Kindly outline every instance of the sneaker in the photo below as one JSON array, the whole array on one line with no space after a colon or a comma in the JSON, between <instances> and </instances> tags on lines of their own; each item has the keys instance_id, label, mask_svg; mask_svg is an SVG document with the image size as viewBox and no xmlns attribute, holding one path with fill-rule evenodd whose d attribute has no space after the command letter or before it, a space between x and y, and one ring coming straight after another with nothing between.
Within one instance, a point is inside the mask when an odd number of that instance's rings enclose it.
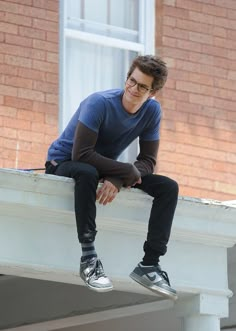
<instances>
[{"instance_id":1,"label":"sneaker","mask_svg":"<svg viewBox=\"0 0 236 331\"><path fill-rule=\"evenodd\" d=\"M100 292L105 292L110 291L114 288L111 282L107 276L105 275L102 264L100 260L96 258L92 258L83 262L81 260L80 265L80 276L87 286L91 289Z\"/></svg>"},{"instance_id":2,"label":"sneaker","mask_svg":"<svg viewBox=\"0 0 236 331\"><path fill-rule=\"evenodd\" d=\"M165 297L175 300L177 299L177 291L172 288L171 288L168 276L166 272L162 270L160 266L159 265L153 266L143 266L140 262L132 272L131 271L130 277L141 285Z\"/></svg>"}]
</instances>

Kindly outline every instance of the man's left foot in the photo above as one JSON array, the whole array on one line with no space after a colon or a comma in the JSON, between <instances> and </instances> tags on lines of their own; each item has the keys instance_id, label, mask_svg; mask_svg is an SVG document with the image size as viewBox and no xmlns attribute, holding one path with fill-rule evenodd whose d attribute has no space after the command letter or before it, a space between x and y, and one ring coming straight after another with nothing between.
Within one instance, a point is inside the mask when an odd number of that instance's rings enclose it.
<instances>
[{"instance_id":1,"label":"man's left foot","mask_svg":"<svg viewBox=\"0 0 236 331\"><path fill-rule=\"evenodd\" d=\"M141 285L165 297L174 300L178 299L176 290L171 287L167 273L161 269L160 265L147 266L143 266L140 262L132 272L131 271L130 277L135 281Z\"/></svg>"}]
</instances>

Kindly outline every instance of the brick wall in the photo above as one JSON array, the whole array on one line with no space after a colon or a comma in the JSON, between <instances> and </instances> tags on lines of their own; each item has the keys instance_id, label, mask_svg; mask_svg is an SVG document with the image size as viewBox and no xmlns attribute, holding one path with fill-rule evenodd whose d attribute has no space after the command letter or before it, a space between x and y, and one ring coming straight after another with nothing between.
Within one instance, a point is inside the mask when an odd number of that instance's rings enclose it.
<instances>
[{"instance_id":1,"label":"brick wall","mask_svg":"<svg viewBox=\"0 0 236 331\"><path fill-rule=\"evenodd\" d=\"M0 167L20 168L29 167L44 167L44 160L48 146L58 131L58 0L0 0L0 151L1 155L0 162Z\"/></svg>"},{"instance_id":2,"label":"brick wall","mask_svg":"<svg viewBox=\"0 0 236 331\"><path fill-rule=\"evenodd\" d=\"M164 57L169 66L170 70L168 83L160 96L163 108L163 117L160 152L159 157L159 172L175 177L180 185L180 194L198 197L205 197L222 200L235 199L236 195L236 0L156 0L156 6L157 22L156 51Z\"/></svg>"}]
</instances>

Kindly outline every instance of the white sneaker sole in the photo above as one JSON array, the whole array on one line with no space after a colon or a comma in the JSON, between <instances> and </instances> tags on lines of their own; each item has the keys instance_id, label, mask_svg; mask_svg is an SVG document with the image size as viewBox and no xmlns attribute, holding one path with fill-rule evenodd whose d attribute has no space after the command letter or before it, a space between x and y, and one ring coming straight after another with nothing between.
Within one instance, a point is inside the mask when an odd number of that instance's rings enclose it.
<instances>
[{"instance_id":1,"label":"white sneaker sole","mask_svg":"<svg viewBox=\"0 0 236 331\"><path fill-rule=\"evenodd\" d=\"M144 283L136 274L132 272L129 276L135 281L139 284L157 294L159 294L164 297L176 301L178 298L177 294L173 293L155 285L150 286L150 285Z\"/></svg>"}]
</instances>

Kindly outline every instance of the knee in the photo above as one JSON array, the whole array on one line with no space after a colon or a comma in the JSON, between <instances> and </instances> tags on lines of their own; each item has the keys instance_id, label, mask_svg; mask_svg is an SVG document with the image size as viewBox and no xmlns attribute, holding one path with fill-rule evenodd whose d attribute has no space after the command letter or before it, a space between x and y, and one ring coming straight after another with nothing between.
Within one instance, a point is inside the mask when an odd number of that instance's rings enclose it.
<instances>
[{"instance_id":1,"label":"knee","mask_svg":"<svg viewBox=\"0 0 236 331\"><path fill-rule=\"evenodd\" d=\"M81 162L77 172L75 176L75 179L80 179L84 177L86 180L90 180L89 179L98 181L99 179L99 174L96 168L93 166L89 164L81 164Z\"/></svg>"},{"instance_id":2,"label":"knee","mask_svg":"<svg viewBox=\"0 0 236 331\"><path fill-rule=\"evenodd\" d=\"M168 187L169 191L173 193L172 194L176 195L177 197L179 192L179 187L178 183L174 180L170 178L169 177Z\"/></svg>"}]
</instances>

